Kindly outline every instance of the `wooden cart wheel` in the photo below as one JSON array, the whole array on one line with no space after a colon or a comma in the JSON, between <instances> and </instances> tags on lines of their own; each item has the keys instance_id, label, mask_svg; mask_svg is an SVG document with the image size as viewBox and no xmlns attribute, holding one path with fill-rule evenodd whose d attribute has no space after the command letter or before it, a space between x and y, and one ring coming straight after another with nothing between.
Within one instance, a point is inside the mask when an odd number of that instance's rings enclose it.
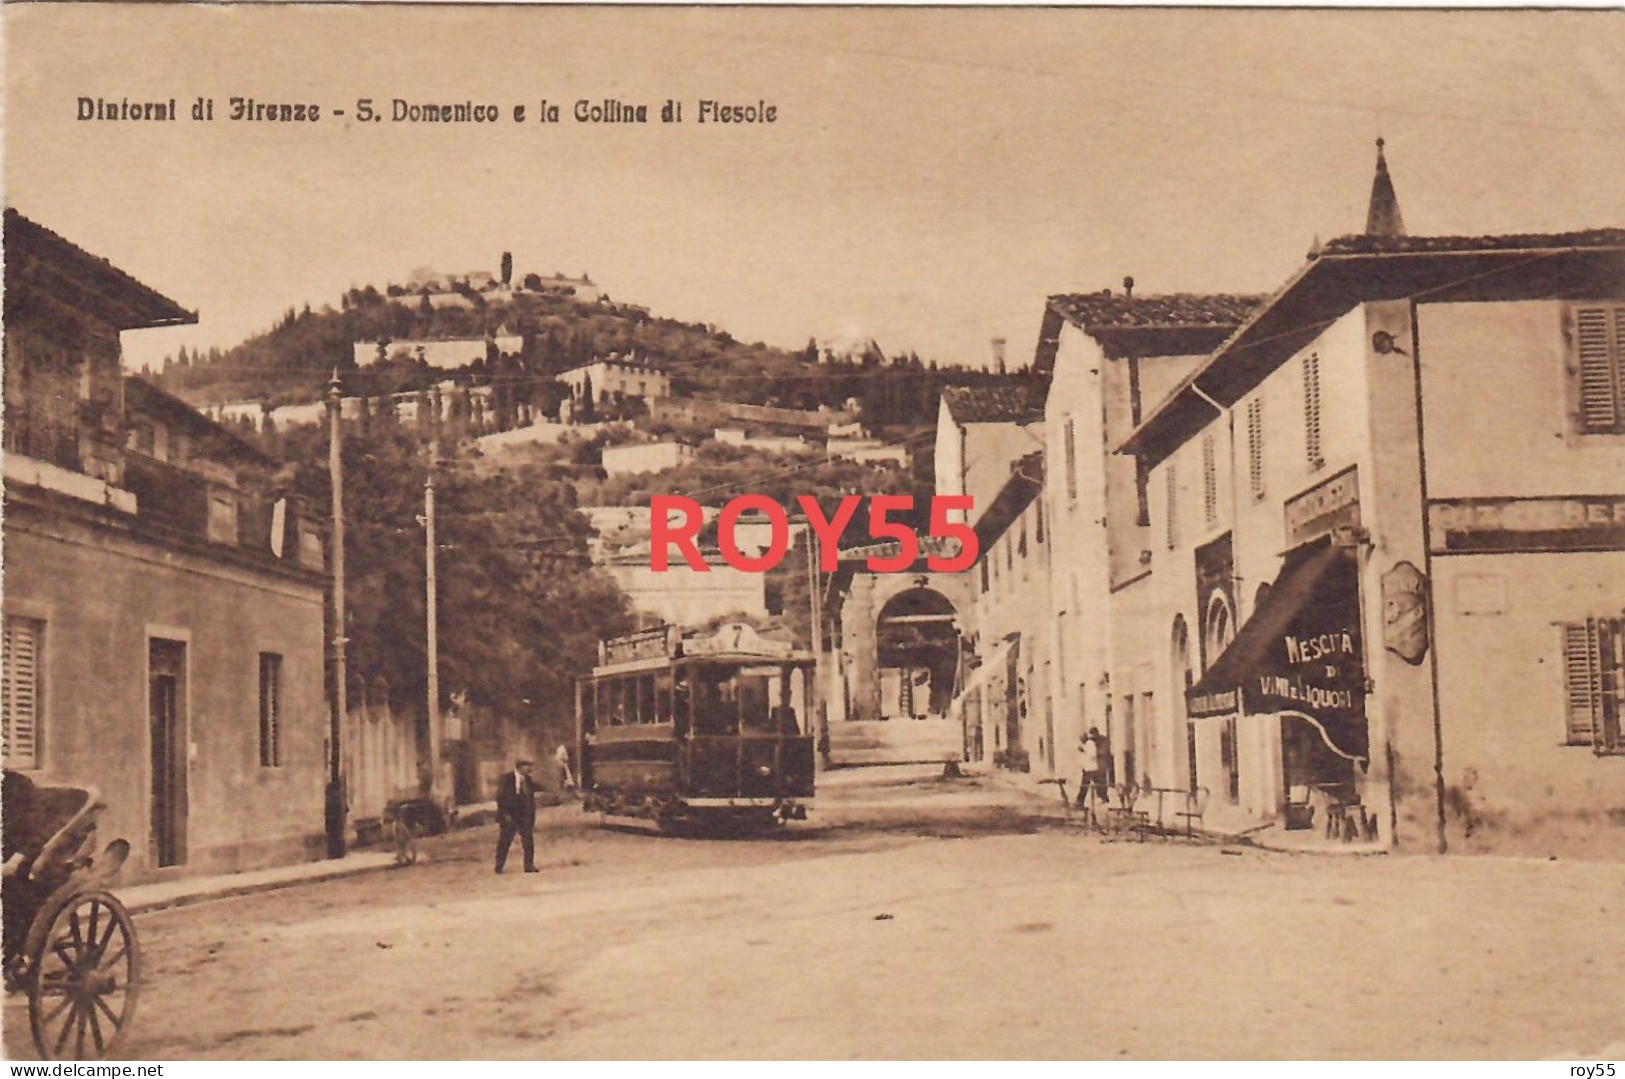
<instances>
[{"instance_id":1,"label":"wooden cart wheel","mask_svg":"<svg viewBox=\"0 0 1625 1079\"><path fill-rule=\"evenodd\" d=\"M92 891L74 895L50 912L51 923L30 963L28 991L31 1032L41 1059L98 1059L116 1051L134 1014L139 988L140 959L135 929L125 907L108 892Z\"/></svg>"}]
</instances>

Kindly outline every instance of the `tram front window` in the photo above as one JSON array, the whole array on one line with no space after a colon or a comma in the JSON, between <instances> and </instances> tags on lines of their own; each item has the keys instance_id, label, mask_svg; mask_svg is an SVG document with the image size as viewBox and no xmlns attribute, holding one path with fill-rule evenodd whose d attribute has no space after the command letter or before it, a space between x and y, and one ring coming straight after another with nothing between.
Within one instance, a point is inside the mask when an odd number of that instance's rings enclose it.
<instances>
[{"instance_id":1,"label":"tram front window","mask_svg":"<svg viewBox=\"0 0 1625 1079\"><path fill-rule=\"evenodd\" d=\"M695 733L702 735L730 735L738 733L739 710L738 681L729 668L701 668L695 670L692 685Z\"/></svg>"}]
</instances>

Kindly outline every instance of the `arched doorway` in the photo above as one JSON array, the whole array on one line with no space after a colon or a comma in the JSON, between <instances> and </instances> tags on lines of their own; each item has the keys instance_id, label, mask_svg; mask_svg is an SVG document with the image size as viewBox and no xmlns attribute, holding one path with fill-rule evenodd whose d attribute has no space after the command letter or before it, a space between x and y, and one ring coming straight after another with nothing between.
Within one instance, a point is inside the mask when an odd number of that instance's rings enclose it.
<instances>
[{"instance_id":1,"label":"arched doorway","mask_svg":"<svg viewBox=\"0 0 1625 1079\"><path fill-rule=\"evenodd\" d=\"M892 596L882 607L876 619L876 642L881 683L882 718L921 718L945 714L958 686L960 645L955 608L945 595L921 583Z\"/></svg>"},{"instance_id":2,"label":"arched doorway","mask_svg":"<svg viewBox=\"0 0 1625 1079\"><path fill-rule=\"evenodd\" d=\"M1204 618L1203 642L1205 663L1211 666L1225 650L1234 636L1235 628L1234 615L1224 594L1217 590L1211 597ZM1220 733L1220 750L1221 766L1226 779L1226 796L1230 803L1239 804L1240 787L1237 718L1233 713L1223 718Z\"/></svg>"}]
</instances>

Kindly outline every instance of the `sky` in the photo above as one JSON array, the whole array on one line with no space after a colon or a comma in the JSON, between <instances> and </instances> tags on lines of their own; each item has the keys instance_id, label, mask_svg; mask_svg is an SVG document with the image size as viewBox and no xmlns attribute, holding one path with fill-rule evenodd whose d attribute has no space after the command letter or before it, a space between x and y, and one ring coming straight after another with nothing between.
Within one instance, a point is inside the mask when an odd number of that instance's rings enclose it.
<instances>
[{"instance_id":1,"label":"sky","mask_svg":"<svg viewBox=\"0 0 1625 1079\"><path fill-rule=\"evenodd\" d=\"M1183 291L1272 292L1300 264L1313 241L1362 230L1379 135L1412 234L1539 232L1625 225L1625 16L1618 13L1208 10L584 8L388 6L5 5L4 201L200 314L198 326L125 334L126 364L136 368L180 347L229 346L271 325L288 307L336 305L347 287L403 280L414 268L496 271L505 250L521 273L590 273L613 298L785 347L866 340L948 362L986 364L992 338L1005 337L1013 364L1031 359L1046 295L1135 285L1137 294ZM496 103L497 124L442 125L357 121L356 100ZM177 123L78 121L79 97L178 101ZM229 97L319 105L316 124L229 122ZM571 118L576 100L647 104L647 125L582 125ZM700 99L776 107L774 124L696 124ZM215 100L212 123L185 118L197 97ZM683 102L684 124L656 121L667 99ZM537 122L542 100L561 104L562 123Z\"/></svg>"}]
</instances>

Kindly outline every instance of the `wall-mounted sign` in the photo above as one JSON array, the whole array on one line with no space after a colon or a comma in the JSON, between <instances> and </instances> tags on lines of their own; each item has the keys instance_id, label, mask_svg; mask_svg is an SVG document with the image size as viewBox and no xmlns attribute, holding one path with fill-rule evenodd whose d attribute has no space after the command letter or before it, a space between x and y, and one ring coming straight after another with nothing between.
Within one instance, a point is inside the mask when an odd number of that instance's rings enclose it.
<instances>
[{"instance_id":1,"label":"wall-mounted sign","mask_svg":"<svg viewBox=\"0 0 1625 1079\"><path fill-rule=\"evenodd\" d=\"M1426 578L1411 562L1401 561L1382 576L1381 583L1384 611L1384 646L1412 665L1420 664L1426 653L1428 645L1428 583Z\"/></svg>"},{"instance_id":2,"label":"wall-mounted sign","mask_svg":"<svg viewBox=\"0 0 1625 1079\"><path fill-rule=\"evenodd\" d=\"M1358 529L1360 522L1357 469L1349 468L1286 502L1284 509L1288 546L1296 546L1327 534L1339 527L1345 526Z\"/></svg>"},{"instance_id":3,"label":"wall-mounted sign","mask_svg":"<svg viewBox=\"0 0 1625 1079\"><path fill-rule=\"evenodd\" d=\"M1625 496L1579 496L1575 497L1432 500L1428 508L1428 540L1433 553L1599 550L1625 550Z\"/></svg>"}]
</instances>

